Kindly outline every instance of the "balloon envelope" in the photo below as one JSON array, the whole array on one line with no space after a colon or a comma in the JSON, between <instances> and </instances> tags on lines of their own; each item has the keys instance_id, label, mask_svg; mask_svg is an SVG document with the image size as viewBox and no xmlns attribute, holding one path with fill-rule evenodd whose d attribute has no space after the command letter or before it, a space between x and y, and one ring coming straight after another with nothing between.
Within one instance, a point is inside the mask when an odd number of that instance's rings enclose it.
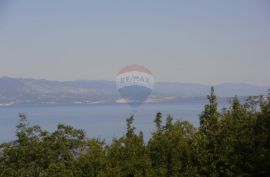
<instances>
[{"instance_id":1,"label":"balloon envelope","mask_svg":"<svg viewBox=\"0 0 270 177\"><path fill-rule=\"evenodd\" d=\"M153 75L152 74L148 69L143 66L139 65L132 65L125 67L118 73L116 81L117 88L121 96L131 107L135 108L139 106L146 101L149 96L152 92L154 81Z\"/></svg>"}]
</instances>

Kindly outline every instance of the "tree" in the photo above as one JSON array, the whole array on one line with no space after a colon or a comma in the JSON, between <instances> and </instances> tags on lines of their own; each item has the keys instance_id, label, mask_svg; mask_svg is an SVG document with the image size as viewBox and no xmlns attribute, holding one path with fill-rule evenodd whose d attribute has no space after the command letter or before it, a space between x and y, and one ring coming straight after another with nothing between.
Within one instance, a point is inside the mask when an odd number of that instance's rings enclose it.
<instances>
[{"instance_id":1,"label":"tree","mask_svg":"<svg viewBox=\"0 0 270 177\"><path fill-rule=\"evenodd\" d=\"M199 129L200 131L200 135L196 135L201 138L197 139L198 140L203 142L199 143L196 143L201 145L203 147L199 147L199 149L202 149L201 153L205 153L201 155L199 155L205 159L199 159L200 163L200 170L199 170L202 175L213 176L217 176L218 174L217 168L218 154L217 150L218 146L218 142L219 124L220 112L219 114L218 109L217 98L214 92L214 88L212 87L211 86L210 95L207 96L209 103L205 105L204 111L201 113L200 118L200 125Z\"/></svg>"},{"instance_id":2,"label":"tree","mask_svg":"<svg viewBox=\"0 0 270 177\"><path fill-rule=\"evenodd\" d=\"M84 147L84 139L85 135L83 131L75 129L72 126L58 125L57 130L51 133L43 130L38 126L30 126L24 114L20 114L21 121L17 128L17 140L13 141L9 143L2 144L0 147L1 156L0 157L0 176L19 177L23 177L27 176L31 177L42 176L51 176L49 177L58 176L56 177L63 176L67 177L70 176L75 176L76 170L74 167L74 161L78 156L78 155Z\"/></svg>"},{"instance_id":3,"label":"tree","mask_svg":"<svg viewBox=\"0 0 270 177\"><path fill-rule=\"evenodd\" d=\"M258 116L255 127L255 143L256 145L254 149L255 153L254 154L255 176L270 176L270 163L269 159L270 155L270 99L268 99L260 105L261 112Z\"/></svg>"},{"instance_id":4,"label":"tree","mask_svg":"<svg viewBox=\"0 0 270 177\"><path fill-rule=\"evenodd\" d=\"M221 130L219 136L220 141L219 152L220 156L219 167L222 175L229 176L253 176L252 173L254 169L252 162L254 150L254 127L256 119L256 114L247 107L246 104L242 105L236 96L233 100L231 108L226 112L224 113L223 118L221 122Z\"/></svg>"},{"instance_id":5,"label":"tree","mask_svg":"<svg viewBox=\"0 0 270 177\"><path fill-rule=\"evenodd\" d=\"M106 156L107 150L106 146L104 141L101 141L97 139L92 139L87 142L87 148L84 152L79 155L78 159L75 159L75 162L76 166L79 170L78 171L78 175L79 173L81 177L99 177L104 176L106 172L106 168L108 164L108 160Z\"/></svg>"},{"instance_id":6,"label":"tree","mask_svg":"<svg viewBox=\"0 0 270 177\"><path fill-rule=\"evenodd\" d=\"M127 130L126 134L122 137L118 139L114 139L112 144L108 148L108 154L107 158L109 159L109 163L107 167L106 172L107 176L122 177L139 177L143 176L145 177L152 176L151 166L151 162L147 155L147 150L144 145L144 141L142 132L140 132L138 136L135 132L135 127L132 126L134 118L132 116L126 120L127 124Z\"/></svg>"},{"instance_id":7,"label":"tree","mask_svg":"<svg viewBox=\"0 0 270 177\"><path fill-rule=\"evenodd\" d=\"M182 121L177 121L173 124L173 118L169 115L166 120L166 123L163 127L161 124L161 114L158 113L156 117L155 121L157 125L157 130L153 134L152 138L149 141L148 145L149 153L152 163L152 167L154 171L154 176L166 177L179 176L192 176L193 172L190 167L191 167L191 152L190 150L191 140L195 130L192 125L185 121L181 122Z\"/></svg>"},{"instance_id":8,"label":"tree","mask_svg":"<svg viewBox=\"0 0 270 177\"><path fill-rule=\"evenodd\" d=\"M159 131L161 130L161 126L162 120L161 121L162 117L162 113L160 112L159 111L156 115L156 117L154 121L158 132Z\"/></svg>"}]
</instances>

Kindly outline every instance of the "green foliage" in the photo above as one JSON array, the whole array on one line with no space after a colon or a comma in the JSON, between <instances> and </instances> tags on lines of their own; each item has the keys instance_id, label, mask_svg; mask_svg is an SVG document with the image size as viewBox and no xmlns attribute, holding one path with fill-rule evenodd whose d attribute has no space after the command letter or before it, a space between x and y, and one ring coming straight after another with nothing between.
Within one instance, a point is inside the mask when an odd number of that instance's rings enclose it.
<instances>
[{"instance_id":1,"label":"green foliage","mask_svg":"<svg viewBox=\"0 0 270 177\"><path fill-rule=\"evenodd\" d=\"M197 128L193 127L188 121L174 121L172 116L168 115L164 121L162 113L158 112L154 121L156 129L147 143L144 139L143 132L137 132L133 125L134 117L132 116L126 120L127 126L126 132L122 137L116 138L109 145L98 139L87 139L83 130L76 129L70 126L59 124L55 131L49 132L36 125L31 126L27 120L25 114L19 114L20 122L17 127L16 132L17 139L0 145L0 177L207 177L270 177L270 96L265 99L261 98L259 102L255 97L251 97L242 105L236 96L232 102L231 107L220 112L218 109L217 98L212 87L208 97L209 103L205 105L205 109L200 116L200 126Z\"/></svg>"},{"instance_id":2,"label":"green foliage","mask_svg":"<svg viewBox=\"0 0 270 177\"><path fill-rule=\"evenodd\" d=\"M38 126L30 126L26 119L25 115L20 115L21 119L21 123L17 127L17 140L9 143L2 144L0 147L1 156L0 157L0 175L5 177L36 176L74 176L74 161L84 148L84 132L81 130L77 130L69 126L62 125L58 125L57 130L51 133L43 130Z\"/></svg>"},{"instance_id":3,"label":"green foliage","mask_svg":"<svg viewBox=\"0 0 270 177\"><path fill-rule=\"evenodd\" d=\"M167 177L172 177L181 175L182 176L188 176L192 173L191 168L191 163L190 158L191 160L190 146L195 129L189 122L185 121L182 122L177 120L174 124L172 117L169 115L166 120L166 124L163 126L161 126L161 121L154 121L159 123L157 126L157 130L153 134L152 138L149 141L148 145L149 153L152 163L152 167L154 171L154 176ZM161 114L158 112L156 120L158 119L161 120Z\"/></svg>"},{"instance_id":4,"label":"green foliage","mask_svg":"<svg viewBox=\"0 0 270 177\"><path fill-rule=\"evenodd\" d=\"M147 155L147 150L145 146L142 131L138 134L135 133L135 129L132 125L133 121L133 116L127 119L127 130L126 134L122 137L114 140L112 144L108 147L107 156L109 162L107 166L107 175L115 177L141 177L146 176L144 177L152 176L151 167L151 163L150 159Z\"/></svg>"},{"instance_id":5,"label":"green foliage","mask_svg":"<svg viewBox=\"0 0 270 177\"><path fill-rule=\"evenodd\" d=\"M212 177L218 176L218 171L217 164L219 157L218 151L219 143L218 138L218 134L220 130L220 125L219 121L220 117L220 112L219 114L218 109L217 98L214 92L214 88L212 86L211 89L210 95L207 96L209 103L205 105L205 110L201 113L200 118L200 125L198 135L196 135L197 140L202 141L196 143L200 145L200 151L199 153L202 153L198 156L202 157L202 159L198 159L198 165L199 163L198 171L200 175L207 176L214 176Z\"/></svg>"},{"instance_id":6,"label":"green foliage","mask_svg":"<svg viewBox=\"0 0 270 177\"><path fill-rule=\"evenodd\" d=\"M258 176L270 176L270 148L270 98L270 93L269 91L268 100L262 103L261 102L260 108L261 106L261 111L258 115L256 120L254 137L255 141L254 156L254 167L255 175Z\"/></svg>"}]
</instances>

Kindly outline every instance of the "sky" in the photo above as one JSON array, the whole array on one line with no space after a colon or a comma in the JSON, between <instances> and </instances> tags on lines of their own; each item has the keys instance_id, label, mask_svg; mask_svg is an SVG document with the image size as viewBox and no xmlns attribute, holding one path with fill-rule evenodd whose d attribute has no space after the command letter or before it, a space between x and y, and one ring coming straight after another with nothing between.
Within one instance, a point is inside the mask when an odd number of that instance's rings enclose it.
<instances>
[{"instance_id":1,"label":"sky","mask_svg":"<svg viewBox=\"0 0 270 177\"><path fill-rule=\"evenodd\" d=\"M228 0L224 1L208 0L201 1L197 0L150 0L146 1L140 0L133 1L129 0L98 0L94 1L84 0L48 0L44 1L38 0L0 0L0 76L57 80L115 80L118 71L127 65L134 64L144 65L152 71L156 81L210 84L212 85L229 82L238 83L246 83L270 86L270 2L266 0Z\"/></svg>"}]
</instances>

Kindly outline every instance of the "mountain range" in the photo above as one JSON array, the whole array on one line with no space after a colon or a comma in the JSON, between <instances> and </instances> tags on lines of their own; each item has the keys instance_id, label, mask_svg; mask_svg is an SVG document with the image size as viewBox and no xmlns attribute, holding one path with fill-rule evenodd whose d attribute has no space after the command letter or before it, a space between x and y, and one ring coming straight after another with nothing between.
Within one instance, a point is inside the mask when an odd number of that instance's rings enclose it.
<instances>
[{"instance_id":1,"label":"mountain range","mask_svg":"<svg viewBox=\"0 0 270 177\"><path fill-rule=\"evenodd\" d=\"M28 79L5 77L0 77L0 106L5 106L23 104L102 104L121 103L121 97L117 90L115 81L97 80L87 80L65 81L53 81L42 79L39 80L35 79ZM177 102L184 100L205 99L205 97L209 92L211 85L206 85L190 83L164 82L156 82L152 94L146 102L152 103L167 102ZM228 98L236 95L242 97L260 95L265 95L267 91L270 87L264 86L259 86L242 83L222 83L224 84L214 85L216 93L219 97Z\"/></svg>"}]
</instances>

